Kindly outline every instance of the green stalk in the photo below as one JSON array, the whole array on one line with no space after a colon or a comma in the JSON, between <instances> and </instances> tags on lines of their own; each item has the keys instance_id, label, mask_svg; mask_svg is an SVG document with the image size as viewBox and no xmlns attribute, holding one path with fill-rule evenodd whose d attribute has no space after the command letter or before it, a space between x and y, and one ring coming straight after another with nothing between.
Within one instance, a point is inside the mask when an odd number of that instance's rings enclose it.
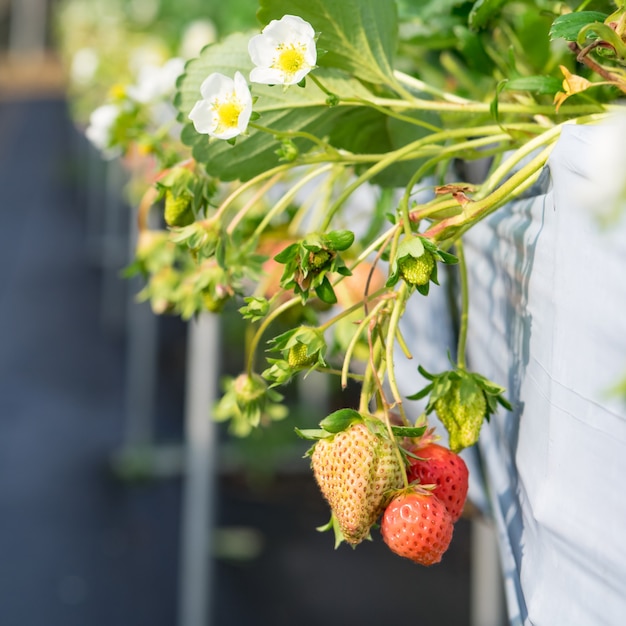
<instances>
[{"instance_id":1,"label":"green stalk","mask_svg":"<svg viewBox=\"0 0 626 626\"><path fill-rule=\"evenodd\" d=\"M381 296L386 292L386 288L383 287L372 294L368 294L367 298L354 304L348 308L343 310L316 328L321 332L324 332L333 325L345 317L346 317L363 307L364 303L376 299Z\"/></svg>"},{"instance_id":2,"label":"green stalk","mask_svg":"<svg viewBox=\"0 0 626 626\"><path fill-rule=\"evenodd\" d=\"M440 221L427 230L423 235L437 241L442 241L446 239L443 235L448 228L453 227L455 238L489 215L502 205L518 195L520 187L532 176L538 173L545 164L553 146L549 146L514 174L488 196L477 201L469 202L463 209L462 213L457 216Z\"/></svg>"},{"instance_id":3,"label":"green stalk","mask_svg":"<svg viewBox=\"0 0 626 626\"><path fill-rule=\"evenodd\" d=\"M328 163L303 176L289 189L266 215L257 227L251 237L253 238L261 234L263 231L274 218L287 208L289 204L299 191L303 187L316 177L330 170L334 167L334 163Z\"/></svg>"},{"instance_id":4,"label":"green stalk","mask_svg":"<svg viewBox=\"0 0 626 626\"><path fill-rule=\"evenodd\" d=\"M244 205L233 218L230 222L226 232L230 235L232 234L240 222L245 216L269 190L270 188L279 181L282 173L278 173L272 178L267 181L256 190L254 194Z\"/></svg>"},{"instance_id":5,"label":"green stalk","mask_svg":"<svg viewBox=\"0 0 626 626\"><path fill-rule=\"evenodd\" d=\"M484 127L454 129L432 134L414 141L386 155L379 155L376 163L369 168L347 187L343 191L329 208L322 229L324 230L328 228L333 217L336 212L353 192L363 184L394 163L410 155L415 159L415 152L418 148L441 141L470 136L479 136L487 134L502 136L502 128L498 125L482 126Z\"/></svg>"},{"instance_id":6,"label":"green stalk","mask_svg":"<svg viewBox=\"0 0 626 626\"><path fill-rule=\"evenodd\" d=\"M398 332L399 322L405 307L408 296L408 285L402 280L402 284L398 290L398 295L391 314L387 333L386 350L387 376L392 395L404 423L408 425L408 420L405 412L401 395L398 386L395 372L393 351L395 343L395 338Z\"/></svg>"},{"instance_id":7,"label":"green stalk","mask_svg":"<svg viewBox=\"0 0 626 626\"><path fill-rule=\"evenodd\" d=\"M272 322L276 320L283 312L296 305L300 301L300 297L294 297L279 306L265 318L255 333L248 348L247 363L247 374L251 376L254 369L254 359L258 345L263 335Z\"/></svg>"},{"instance_id":8,"label":"green stalk","mask_svg":"<svg viewBox=\"0 0 626 626\"><path fill-rule=\"evenodd\" d=\"M293 166L290 164L282 164L266 171L265 171L242 184L238 185L226 199L222 201L216 212L210 219L213 220L218 220L232 203L242 194L249 189L262 181L273 177L286 171Z\"/></svg>"},{"instance_id":9,"label":"green stalk","mask_svg":"<svg viewBox=\"0 0 626 626\"><path fill-rule=\"evenodd\" d=\"M466 104L471 101L459 96L445 92L414 77L406 74L398 70L394 70L394 75L397 80L411 88L424 93L427 93L442 99L445 101L457 104Z\"/></svg>"},{"instance_id":10,"label":"green stalk","mask_svg":"<svg viewBox=\"0 0 626 626\"><path fill-rule=\"evenodd\" d=\"M503 142L510 138L510 135L504 133L499 135L476 139L452 145L442 149L438 152L437 156L430 159L417 169L407 184L402 198L400 202L400 208L403 221L404 230L407 235L411 235L411 217L409 211L409 200L413 188L435 164L446 159L451 155L458 155L461 150L478 148L489 145L495 142ZM485 151L485 155L489 154Z\"/></svg>"},{"instance_id":11,"label":"green stalk","mask_svg":"<svg viewBox=\"0 0 626 626\"><path fill-rule=\"evenodd\" d=\"M456 248L456 254L459 260L458 266L459 270L461 294L461 310L459 334L457 348L457 365L460 370L466 370L466 360L465 356L469 315L469 297L468 276L463 244L462 239L460 238L455 242Z\"/></svg>"},{"instance_id":12,"label":"green stalk","mask_svg":"<svg viewBox=\"0 0 626 626\"><path fill-rule=\"evenodd\" d=\"M417 126L424 128L433 132L438 132L442 131L442 128L419 119L398 113L387 107L381 106L372 101L361 98L347 98L342 100L342 102L364 106L367 106L389 117Z\"/></svg>"},{"instance_id":13,"label":"green stalk","mask_svg":"<svg viewBox=\"0 0 626 626\"><path fill-rule=\"evenodd\" d=\"M343 362L341 380L342 389L346 388L349 375L349 370L351 358L359 338L363 331L370 322L370 321L376 317L381 309L386 305L386 301L381 301L371 311L359 324L352 337L347 347Z\"/></svg>"},{"instance_id":14,"label":"green stalk","mask_svg":"<svg viewBox=\"0 0 626 626\"><path fill-rule=\"evenodd\" d=\"M309 133L305 131L281 131L260 125L250 121L249 126L261 132L264 132L278 138L283 137L287 139L296 138L301 138L306 139L314 143L324 151L329 153L338 154L338 150L312 133Z\"/></svg>"},{"instance_id":15,"label":"green stalk","mask_svg":"<svg viewBox=\"0 0 626 626\"><path fill-rule=\"evenodd\" d=\"M359 405L359 412L364 413L369 413L369 402L374 390L375 384L374 378L378 362L380 361L381 348L379 343L374 346L371 340L371 332L368 332L368 342L370 350L370 360L367 365L361 390Z\"/></svg>"}]
</instances>

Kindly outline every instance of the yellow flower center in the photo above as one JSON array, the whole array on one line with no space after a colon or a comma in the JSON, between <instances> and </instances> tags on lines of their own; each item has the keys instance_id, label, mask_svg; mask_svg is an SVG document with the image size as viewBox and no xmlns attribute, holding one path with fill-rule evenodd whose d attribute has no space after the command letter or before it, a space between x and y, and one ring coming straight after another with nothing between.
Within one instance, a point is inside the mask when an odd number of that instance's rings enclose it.
<instances>
[{"instance_id":1,"label":"yellow flower center","mask_svg":"<svg viewBox=\"0 0 626 626\"><path fill-rule=\"evenodd\" d=\"M118 100L123 99L126 95L126 89L124 85L120 84L115 84L109 89L109 94L112 99Z\"/></svg>"},{"instance_id":2,"label":"yellow flower center","mask_svg":"<svg viewBox=\"0 0 626 626\"><path fill-rule=\"evenodd\" d=\"M234 94L229 98L222 101L215 101L213 106L218 118L220 128L233 128L237 127L240 114L243 110L243 108Z\"/></svg>"},{"instance_id":3,"label":"yellow flower center","mask_svg":"<svg viewBox=\"0 0 626 626\"><path fill-rule=\"evenodd\" d=\"M278 49L279 51L278 56L274 62L273 67L287 74L293 74L300 70L305 65L304 54L304 46L295 44L291 44L288 46L280 45Z\"/></svg>"}]
</instances>

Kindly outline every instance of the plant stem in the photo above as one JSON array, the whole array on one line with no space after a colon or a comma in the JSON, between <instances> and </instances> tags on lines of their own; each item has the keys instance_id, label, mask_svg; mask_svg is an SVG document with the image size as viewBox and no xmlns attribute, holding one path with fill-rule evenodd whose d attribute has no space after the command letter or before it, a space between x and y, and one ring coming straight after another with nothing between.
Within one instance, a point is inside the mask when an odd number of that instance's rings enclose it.
<instances>
[{"instance_id":1,"label":"plant stem","mask_svg":"<svg viewBox=\"0 0 626 626\"><path fill-rule=\"evenodd\" d=\"M365 299L354 304L348 308L343 310L339 313L328 320L321 325L317 327L320 332L324 332L337 322L363 307L364 303L376 299L386 293L386 288L381 288L373 294L369 294Z\"/></svg>"},{"instance_id":2,"label":"plant stem","mask_svg":"<svg viewBox=\"0 0 626 626\"><path fill-rule=\"evenodd\" d=\"M466 366L466 359L465 355L469 315L469 299L468 276L463 244L462 239L460 238L455 241L456 250L456 254L459 260L458 264L460 281L461 295L461 310L459 334L457 348L457 367L461 370L465 370Z\"/></svg>"},{"instance_id":3,"label":"plant stem","mask_svg":"<svg viewBox=\"0 0 626 626\"><path fill-rule=\"evenodd\" d=\"M229 196L224 199L216 211L216 213L209 219L213 220L217 220L222 217L227 208L242 194L249 189L262 181L273 177L276 175L284 172L291 168L292 164L282 164L263 172L242 184L241 184L236 187Z\"/></svg>"},{"instance_id":4,"label":"plant stem","mask_svg":"<svg viewBox=\"0 0 626 626\"><path fill-rule=\"evenodd\" d=\"M398 70L394 70L394 76L402 83L415 90L441 98L445 101L458 104L466 104L471 101L456 95L445 92L414 77L406 74Z\"/></svg>"},{"instance_id":5,"label":"plant stem","mask_svg":"<svg viewBox=\"0 0 626 626\"><path fill-rule=\"evenodd\" d=\"M261 132L267 133L277 138L281 138L282 137L287 139L296 138L301 138L306 139L317 145L325 152L338 154L337 149L313 134L305 131L281 131L260 125L250 121L249 126Z\"/></svg>"},{"instance_id":6,"label":"plant stem","mask_svg":"<svg viewBox=\"0 0 626 626\"><path fill-rule=\"evenodd\" d=\"M502 128L498 125L489 125L481 127L452 129L432 134L414 141L396 150L385 155L375 155L379 158L375 163L343 190L336 200L328 209L322 228L324 230L328 228L335 213L355 190L388 167L406 157L415 158L417 149L432 144L458 138L463 138L469 136L476 136L479 146L490 142L480 135L494 135L501 140L510 137L502 133Z\"/></svg>"},{"instance_id":7,"label":"plant stem","mask_svg":"<svg viewBox=\"0 0 626 626\"><path fill-rule=\"evenodd\" d=\"M249 199L230 222L227 230L227 234L232 235L232 234L237 226L251 208L255 206L257 203L274 184L276 184L281 177L281 173L277 173L276 175L267 181L255 191L254 195Z\"/></svg>"},{"instance_id":8,"label":"plant stem","mask_svg":"<svg viewBox=\"0 0 626 626\"><path fill-rule=\"evenodd\" d=\"M351 357L360 336L365 328L378 314L381 309L386 305L386 301L380 301L364 319L360 322L351 339L346 349L343 362L342 370L341 383L342 389L346 389Z\"/></svg>"},{"instance_id":9,"label":"plant stem","mask_svg":"<svg viewBox=\"0 0 626 626\"><path fill-rule=\"evenodd\" d=\"M452 236L456 239L476 223L486 217L498 208L515 197L530 177L537 175L543 167L551 151L552 146L548 146L527 164L515 173L489 195L477 201L467 203L459 215L441 221L430 227L423 235L436 241L443 242L447 239L446 234L447 229L451 229Z\"/></svg>"},{"instance_id":10,"label":"plant stem","mask_svg":"<svg viewBox=\"0 0 626 626\"><path fill-rule=\"evenodd\" d=\"M399 322L405 307L408 296L408 285L402 280L402 284L398 290L397 295L391 315L387 334L386 349L387 378L396 405L404 423L408 425L408 420L405 412L401 395L398 388L394 364L394 356L393 352L395 344L395 338L398 332Z\"/></svg>"},{"instance_id":11,"label":"plant stem","mask_svg":"<svg viewBox=\"0 0 626 626\"><path fill-rule=\"evenodd\" d=\"M300 297L293 297L273 310L263 321L255 333L248 348L247 363L247 374L252 375L254 368L254 358L259 343L263 335L272 322L276 320L283 312L296 305L300 301Z\"/></svg>"},{"instance_id":12,"label":"plant stem","mask_svg":"<svg viewBox=\"0 0 626 626\"><path fill-rule=\"evenodd\" d=\"M308 184L314 178L330 170L334 167L334 163L328 163L314 170L303 176L290 188L264 217L253 233L252 238L261 234L274 217L278 215L287 208L292 199L297 195L298 191Z\"/></svg>"}]
</instances>

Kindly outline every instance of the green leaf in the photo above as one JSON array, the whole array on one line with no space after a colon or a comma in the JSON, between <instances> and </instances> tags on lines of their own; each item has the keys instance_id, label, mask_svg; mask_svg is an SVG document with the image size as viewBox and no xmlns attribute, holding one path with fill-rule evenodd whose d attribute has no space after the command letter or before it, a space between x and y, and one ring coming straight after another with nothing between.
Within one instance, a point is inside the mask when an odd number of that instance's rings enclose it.
<instances>
[{"instance_id":1,"label":"green leaf","mask_svg":"<svg viewBox=\"0 0 626 626\"><path fill-rule=\"evenodd\" d=\"M438 249L436 253L440 260L446 264L456 264L460 261L456 256L452 254L439 249Z\"/></svg>"},{"instance_id":2,"label":"green leaf","mask_svg":"<svg viewBox=\"0 0 626 626\"><path fill-rule=\"evenodd\" d=\"M360 110L359 106L327 107L327 95L312 81L308 81L305 88L292 87L285 90L277 86L253 85L253 94L258 97L253 109L261 114L259 125L286 133L302 131L321 137L332 136L337 128L350 123L351 115ZM183 127L181 138L185 144L190 146L197 161L205 165L209 174L223 180L247 180L281 163L281 148L284 138L278 139L273 134L249 128L247 136L242 134L234 147L221 140L210 140L208 136L196 132L192 124ZM179 80L175 102L179 110L179 119L183 122L188 122L188 115L196 102L201 99L200 86L206 77L217 71L231 77L238 70L246 77L253 66L247 51L247 45L251 35L238 33L226 38L222 42L206 47L199 57L187 63L185 75ZM338 70L319 68L316 73L327 88L347 98L369 99L373 96L358 80L350 78ZM314 145L310 140L300 137L293 137L292 141L300 154L304 154ZM375 151L372 145L363 146L364 151Z\"/></svg>"},{"instance_id":3,"label":"green leaf","mask_svg":"<svg viewBox=\"0 0 626 626\"><path fill-rule=\"evenodd\" d=\"M328 304L335 304L337 300L334 290L330 282L325 275L322 281L315 289L315 292L319 299Z\"/></svg>"},{"instance_id":4,"label":"green leaf","mask_svg":"<svg viewBox=\"0 0 626 626\"><path fill-rule=\"evenodd\" d=\"M494 96L490 104L490 113L493 119L499 124L499 95L502 91L506 83L506 80L500 80L497 85Z\"/></svg>"},{"instance_id":5,"label":"green leaf","mask_svg":"<svg viewBox=\"0 0 626 626\"><path fill-rule=\"evenodd\" d=\"M280 252L273 257L274 260L279 263L284 264L290 261L295 258L299 249L299 243L292 243L285 248Z\"/></svg>"},{"instance_id":6,"label":"green leaf","mask_svg":"<svg viewBox=\"0 0 626 626\"><path fill-rule=\"evenodd\" d=\"M354 423L358 421L362 421L362 417L358 411L348 408L343 408L332 413L322 420L319 425L326 431L333 434L341 432L345 430Z\"/></svg>"},{"instance_id":7,"label":"green leaf","mask_svg":"<svg viewBox=\"0 0 626 626\"><path fill-rule=\"evenodd\" d=\"M368 107L352 108L351 113L341 118L341 123L336 124L329 140L335 146L356 153L375 153L383 155L424 137L430 133L432 127L437 127L440 121L437 114L432 112L404 112L405 117L415 119L418 124L388 116ZM375 176L372 182L386 188L406 185L416 170L425 162L424 158L396 162Z\"/></svg>"},{"instance_id":8,"label":"green leaf","mask_svg":"<svg viewBox=\"0 0 626 626\"><path fill-rule=\"evenodd\" d=\"M408 237L402 240L399 245L397 251L396 258L400 259L406 256L417 258L421 257L424 253L424 245L420 237L416 236L417 237Z\"/></svg>"},{"instance_id":9,"label":"green leaf","mask_svg":"<svg viewBox=\"0 0 626 626\"><path fill-rule=\"evenodd\" d=\"M407 396L407 399L412 400L419 400L428 396L433 389L434 385L431 383L419 391L414 394Z\"/></svg>"},{"instance_id":10,"label":"green leaf","mask_svg":"<svg viewBox=\"0 0 626 626\"><path fill-rule=\"evenodd\" d=\"M325 237L328 249L338 251L342 251L348 249L354 241L355 236L354 233L348 230L339 230L328 233Z\"/></svg>"},{"instance_id":11,"label":"green leaf","mask_svg":"<svg viewBox=\"0 0 626 626\"><path fill-rule=\"evenodd\" d=\"M562 38L568 41L576 41L580 30L585 26L591 23L604 22L607 16L606 14L595 11L581 11L558 16L554 21L550 30L550 40Z\"/></svg>"},{"instance_id":12,"label":"green leaf","mask_svg":"<svg viewBox=\"0 0 626 626\"><path fill-rule=\"evenodd\" d=\"M262 23L266 24L273 19L279 19L286 14L297 15L311 24L316 32L320 33L317 48L329 51L318 58L319 67L334 67L345 71L369 83L382 84L393 82L393 56L396 48L397 28L397 11L395 2L376 0L337 0L333 2L322 0L260 0L260 7L257 15Z\"/></svg>"},{"instance_id":13,"label":"green leaf","mask_svg":"<svg viewBox=\"0 0 626 626\"><path fill-rule=\"evenodd\" d=\"M436 376L428 372L422 365L418 365L418 372L425 378L432 381L434 380Z\"/></svg>"},{"instance_id":14,"label":"green leaf","mask_svg":"<svg viewBox=\"0 0 626 626\"><path fill-rule=\"evenodd\" d=\"M329 437L329 434L327 431L320 429L300 429L296 427L294 429L297 435L301 438L307 440L317 440Z\"/></svg>"},{"instance_id":15,"label":"green leaf","mask_svg":"<svg viewBox=\"0 0 626 626\"><path fill-rule=\"evenodd\" d=\"M246 305L238 309L244 319L248 319L252 322L258 321L266 316L269 311L270 304L267 299L260 297L248 297L244 298Z\"/></svg>"},{"instance_id":16,"label":"green leaf","mask_svg":"<svg viewBox=\"0 0 626 626\"><path fill-rule=\"evenodd\" d=\"M478 0L473 6L469 16L469 24L472 29L481 29L496 15L500 8L505 2L505 0Z\"/></svg>"},{"instance_id":17,"label":"green leaf","mask_svg":"<svg viewBox=\"0 0 626 626\"><path fill-rule=\"evenodd\" d=\"M540 94L553 94L559 91L562 86L562 80L554 77L544 76L529 76L512 79L504 82L503 89L507 91L527 91Z\"/></svg>"},{"instance_id":18,"label":"green leaf","mask_svg":"<svg viewBox=\"0 0 626 626\"><path fill-rule=\"evenodd\" d=\"M415 437L421 437L425 433L427 426L419 427L412 427L392 426L391 428L394 435L401 437L408 437L412 438Z\"/></svg>"}]
</instances>

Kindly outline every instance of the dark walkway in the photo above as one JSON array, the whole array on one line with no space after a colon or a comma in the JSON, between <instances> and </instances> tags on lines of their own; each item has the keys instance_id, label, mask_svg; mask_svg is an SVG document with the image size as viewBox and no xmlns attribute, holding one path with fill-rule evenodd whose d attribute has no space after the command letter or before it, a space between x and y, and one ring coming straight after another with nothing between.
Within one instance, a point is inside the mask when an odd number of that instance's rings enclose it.
<instances>
[{"instance_id":1,"label":"dark walkway","mask_svg":"<svg viewBox=\"0 0 626 626\"><path fill-rule=\"evenodd\" d=\"M77 202L71 145L72 131L63 101L0 103L0 494L0 626L176 626L177 556L180 480L126 484L115 479L108 470L109 458L120 442L123 425L124 343L122 334L105 330L100 323L100 270L89 263L85 242L85 211ZM354 551L344 548L334 553L331 537L314 532L314 527L326 521L327 512L308 474L282 478L266 491L253 491L236 475L220 480L219 526L253 528L261 542L259 555L251 561L220 560L216 566L215 626L368 626L405 621L418 626L465 626L468 622L468 524L458 524L453 545L441 566L427 570L392 556L379 539ZM180 402L180 380L161 389L173 407ZM179 338L173 333L173 351L180 350ZM166 354L160 369L172 362Z\"/></svg>"},{"instance_id":2,"label":"dark walkway","mask_svg":"<svg viewBox=\"0 0 626 626\"><path fill-rule=\"evenodd\" d=\"M123 338L106 332L100 327L99 272L88 264L84 241L84 211L75 203L70 146L71 131L63 101L0 104L0 405L0 625L5 626L93 626L134 625L169 626L174 623L175 602L178 484L172 481L129 487L114 480L107 470L108 458L119 442L123 419Z\"/></svg>"}]
</instances>

